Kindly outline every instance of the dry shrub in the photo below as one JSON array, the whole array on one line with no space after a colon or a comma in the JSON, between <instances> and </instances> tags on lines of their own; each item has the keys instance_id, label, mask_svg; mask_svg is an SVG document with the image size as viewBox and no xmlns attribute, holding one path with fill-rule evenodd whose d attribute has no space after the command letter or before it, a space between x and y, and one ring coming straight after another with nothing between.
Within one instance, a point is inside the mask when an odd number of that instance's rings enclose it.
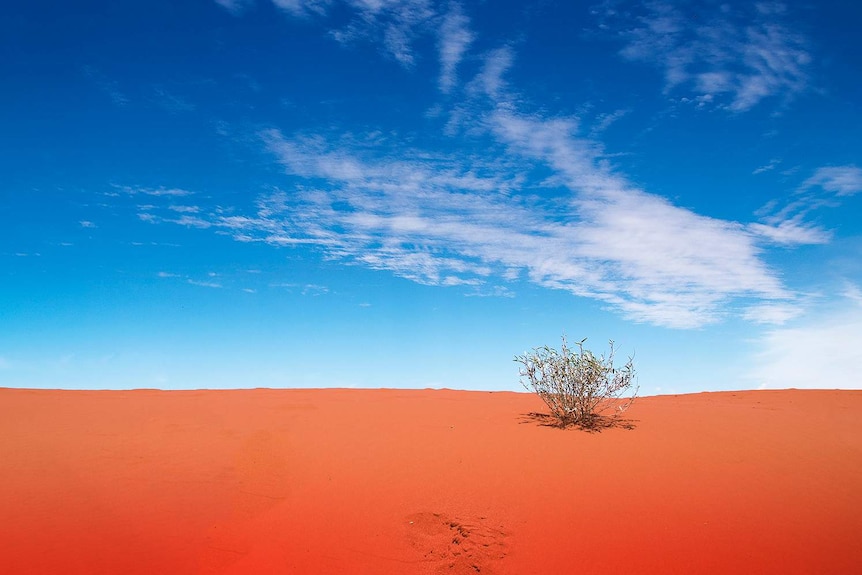
<instances>
[{"instance_id":1,"label":"dry shrub","mask_svg":"<svg viewBox=\"0 0 862 575\"><path fill-rule=\"evenodd\" d=\"M606 355L597 356L582 347L587 338L577 343L577 350L568 347L566 339L563 335L561 351L547 346L536 348L531 352L518 356L513 360L523 365L518 371L525 388L536 393L547 405L560 427L576 426L586 429L605 427L621 416L637 396L638 387L634 382L635 373L631 356L621 368L614 368L614 342L610 341L610 352Z\"/></svg>"}]
</instances>

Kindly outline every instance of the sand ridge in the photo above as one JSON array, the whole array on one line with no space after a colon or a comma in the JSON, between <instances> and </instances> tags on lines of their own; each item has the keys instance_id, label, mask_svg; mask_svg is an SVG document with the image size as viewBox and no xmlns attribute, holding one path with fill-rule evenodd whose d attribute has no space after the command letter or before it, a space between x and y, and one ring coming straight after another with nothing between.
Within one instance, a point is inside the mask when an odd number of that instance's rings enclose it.
<instances>
[{"instance_id":1,"label":"sand ridge","mask_svg":"<svg viewBox=\"0 0 862 575\"><path fill-rule=\"evenodd\" d=\"M590 433L550 428L528 415L544 409L533 394L419 390L71 391L0 389L0 552L7 572L24 574L159 573L336 573L355 574L692 573L862 573L862 554L857 544L862 522L862 392L797 390L728 392L641 398L626 414L632 425Z\"/></svg>"}]
</instances>

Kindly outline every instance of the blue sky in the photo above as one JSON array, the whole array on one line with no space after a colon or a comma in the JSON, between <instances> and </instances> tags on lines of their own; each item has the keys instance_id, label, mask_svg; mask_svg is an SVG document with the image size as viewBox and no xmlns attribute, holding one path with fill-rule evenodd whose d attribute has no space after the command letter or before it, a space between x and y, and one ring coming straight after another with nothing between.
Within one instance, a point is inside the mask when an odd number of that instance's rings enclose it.
<instances>
[{"instance_id":1,"label":"blue sky","mask_svg":"<svg viewBox=\"0 0 862 575\"><path fill-rule=\"evenodd\" d=\"M543 344L558 345L562 333L598 352L613 338L621 355L634 354L642 394L768 387L862 387L856 367L862 362L862 57L857 30L862 10L853 3L587 2L436 2L429 0L154 0L147 2L27 2L5 7L0 32L0 386L66 388L400 387L521 390L513 355Z\"/></svg>"}]
</instances>

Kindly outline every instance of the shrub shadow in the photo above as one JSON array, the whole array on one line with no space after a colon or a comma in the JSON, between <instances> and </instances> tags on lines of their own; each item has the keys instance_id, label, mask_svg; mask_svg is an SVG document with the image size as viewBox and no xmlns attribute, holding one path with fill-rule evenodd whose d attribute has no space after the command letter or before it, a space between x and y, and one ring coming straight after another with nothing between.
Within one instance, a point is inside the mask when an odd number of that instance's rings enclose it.
<instances>
[{"instance_id":1,"label":"shrub shadow","mask_svg":"<svg viewBox=\"0 0 862 575\"><path fill-rule=\"evenodd\" d=\"M616 428L631 430L636 429L635 420L616 416L596 415L587 423L580 423L576 424L564 422L549 413L535 412L529 412L521 416L519 423L524 424L532 423L544 427L550 427L560 429L576 429L590 433L599 433L607 429Z\"/></svg>"}]
</instances>

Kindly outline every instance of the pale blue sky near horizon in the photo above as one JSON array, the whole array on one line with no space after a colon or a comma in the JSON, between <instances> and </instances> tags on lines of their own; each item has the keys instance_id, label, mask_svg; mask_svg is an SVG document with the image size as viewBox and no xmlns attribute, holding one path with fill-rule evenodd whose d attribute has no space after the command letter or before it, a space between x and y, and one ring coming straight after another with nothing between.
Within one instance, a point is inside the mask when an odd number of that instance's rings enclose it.
<instances>
[{"instance_id":1,"label":"pale blue sky near horizon","mask_svg":"<svg viewBox=\"0 0 862 575\"><path fill-rule=\"evenodd\" d=\"M539 345L559 346L562 333L599 353L614 339L620 360L633 353L642 395L759 388L862 388L862 110L861 6L840 0L814 3L678 1L213 0L129 2L40 0L3 6L0 45L0 386L69 389L307 387L400 387L522 391L513 357Z\"/></svg>"}]
</instances>

